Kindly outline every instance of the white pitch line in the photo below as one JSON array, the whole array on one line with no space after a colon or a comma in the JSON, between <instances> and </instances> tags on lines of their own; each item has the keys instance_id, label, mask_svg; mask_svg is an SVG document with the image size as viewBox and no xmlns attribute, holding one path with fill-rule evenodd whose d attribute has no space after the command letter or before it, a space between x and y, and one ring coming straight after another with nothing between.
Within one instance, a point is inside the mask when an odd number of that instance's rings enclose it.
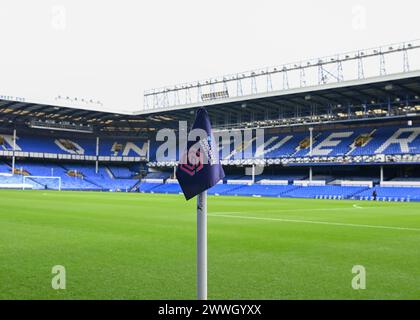
<instances>
[{"instance_id":1,"label":"white pitch line","mask_svg":"<svg viewBox=\"0 0 420 320\"><path fill-rule=\"evenodd\" d=\"M337 226L354 227L369 228L382 229L397 230L412 231L416 231L420 232L420 228L396 227L390 226L370 225L358 224L340 223L320 221L306 220L296 220L292 219L274 218L261 217L245 216L227 215L217 214L208 214L208 216L217 217L231 218L242 219L256 220L271 221L285 222L294 223L302 223L311 224L330 225Z\"/></svg>"},{"instance_id":2,"label":"white pitch line","mask_svg":"<svg viewBox=\"0 0 420 320\"><path fill-rule=\"evenodd\" d=\"M301 211L305 212L310 211L341 211L345 210L364 209L371 209L376 207L360 207L356 208L355 206L351 207L346 207L326 208L317 208L297 209L286 209L266 210L263 211L261 209L260 212L276 213L283 212L296 212ZM212 214L239 214L244 213L240 211L234 212L228 212L224 211L222 212L212 212Z\"/></svg>"}]
</instances>

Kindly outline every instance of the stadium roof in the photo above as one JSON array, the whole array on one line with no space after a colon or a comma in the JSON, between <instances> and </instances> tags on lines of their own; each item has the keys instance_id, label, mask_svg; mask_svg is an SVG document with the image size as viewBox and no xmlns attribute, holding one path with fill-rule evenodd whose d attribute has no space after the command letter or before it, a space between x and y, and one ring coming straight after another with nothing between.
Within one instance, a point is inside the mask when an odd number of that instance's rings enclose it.
<instances>
[{"instance_id":1,"label":"stadium roof","mask_svg":"<svg viewBox=\"0 0 420 320\"><path fill-rule=\"evenodd\" d=\"M277 91L268 93L209 101L194 104L154 110L147 110L132 114L105 112L74 107L66 107L19 101L0 99L0 127L18 127L24 125L28 126L31 121L74 123L93 127L97 131L143 133L149 133L163 127L178 127L178 120L192 120L194 113L194 109L201 106L206 106L213 121L220 124L231 115L241 115L245 117L252 114L254 119L264 118L268 115L278 116L280 112L293 112L298 105L302 111L308 111L313 106L325 107L329 106L358 105L376 103L386 103L390 98L394 101L405 101L408 97L418 100L420 95L420 71L414 71L360 80L344 81L316 86Z\"/></svg>"}]
</instances>

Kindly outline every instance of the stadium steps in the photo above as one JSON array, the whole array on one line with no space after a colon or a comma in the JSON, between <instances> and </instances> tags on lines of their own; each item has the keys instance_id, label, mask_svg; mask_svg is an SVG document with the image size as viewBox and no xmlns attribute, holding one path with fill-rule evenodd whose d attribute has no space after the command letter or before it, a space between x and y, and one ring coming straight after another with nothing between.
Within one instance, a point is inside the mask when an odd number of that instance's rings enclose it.
<instances>
[{"instance_id":1,"label":"stadium steps","mask_svg":"<svg viewBox=\"0 0 420 320\"><path fill-rule=\"evenodd\" d=\"M161 185L158 185L148 190L147 192L150 193L155 189L161 186L162 185L164 184L159 184Z\"/></svg>"},{"instance_id":2,"label":"stadium steps","mask_svg":"<svg viewBox=\"0 0 420 320\"><path fill-rule=\"evenodd\" d=\"M238 190L249 186L247 185L238 185L237 187L230 189L226 191L220 193L220 195L235 195L234 192Z\"/></svg>"},{"instance_id":3,"label":"stadium steps","mask_svg":"<svg viewBox=\"0 0 420 320\"><path fill-rule=\"evenodd\" d=\"M148 193L152 193L154 189L155 189L162 186L163 185L165 184L163 183L159 183L161 184L156 184L155 186L151 188L146 191L143 190L143 191L140 192ZM139 185L140 187L142 183L148 184L147 182L143 182L141 180Z\"/></svg>"},{"instance_id":4,"label":"stadium steps","mask_svg":"<svg viewBox=\"0 0 420 320\"><path fill-rule=\"evenodd\" d=\"M84 178L82 179L86 182L90 184L95 187L102 189L100 190L104 190L106 189L102 186L92 181L88 178L86 178L86 176L82 173ZM67 172L71 170L72 169L70 169L64 165L60 164L58 165L65 170L67 175Z\"/></svg>"},{"instance_id":5,"label":"stadium steps","mask_svg":"<svg viewBox=\"0 0 420 320\"><path fill-rule=\"evenodd\" d=\"M279 194L279 196L281 196L284 197L282 196L288 197L288 193L291 193L298 189L302 188L302 186L296 186L295 188L288 190L285 191Z\"/></svg>"},{"instance_id":6,"label":"stadium steps","mask_svg":"<svg viewBox=\"0 0 420 320\"><path fill-rule=\"evenodd\" d=\"M115 179L116 178L114 174L111 169L107 166L104 167L106 172L109 176L111 179Z\"/></svg>"},{"instance_id":7,"label":"stadium steps","mask_svg":"<svg viewBox=\"0 0 420 320\"><path fill-rule=\"evenodd\" d=\"M11 170L12 166L11 163L10 163L7 161L2 161L2 163L9 167Z\"/></svg>"},{"instance_id":8,"label":"stadium steps","mask_svg":"<svg viewBox=\"0 0 420 320\"><path fill-rule=\"evenodd\" d=\"M292 192L300 188L302 188L302 186L296 186L296 187L290 190L285 191L280 194L280 196L286 195L287 193Z\"/></svg>"},{"instance_id":9,"label":"stadium steps","mask_svg":"<svg viewBox=\"0 0 420 320\"><path fill-rule=\"evenodd\" d=\"M363 188L363 189L351 194L346 197L348 199L353 199L351 198L355 197L360 194L370 189L369 187L365 187L367 188Z\"/></svg>"},{"instance_id":10,"label":"stadium steps","mask_svg":"<svg viewBox=\"0 0 420 320\"><path fill-rule=\"evenodd\" d=\"M86 183L87 182L93 185L94 186L95 186L101 189L102 190L106 189L102 186L92 181L88 178L85 177L85 175L83 179Z\"/></svg>"},{"instance_id":11,"label":"stadium steps","mask_svg":"<svg viewBox=\"0 0 420 320\"><path fill-rule=\"evenodd\" d=\"M137 183L132 186L129 190L129 192L131 192L137 188L141 183L143 181L139 180Z\"/></svg>"},{"instance_id":12,"label":"stadium steps","mask_svg":"<svg viewBox=\"0 0 420 320\"><path fill-rule=\"evenodd\" d=\"M10 171L11 173L12 169L12 165L8 162L6 161L2 161L1 164L2 164L7 167L8 167L8 168Z\"/></svg>"},{"instance_id":13,"label":"stadium steps","mask_svg":"<svg viewBox=\"0 0 420 320\"><path fill-rule=\"evenodd\" d=\"M161 186L165 184L166 183L162 183L158 185L153 187L146 191L146 193L152 193L153 191L153 194L155 189L160 187Z\"/></svg>"},{"instance_id":14,"label":"stadium steps","mask_svg":"<svg viewBox=\"0 0 420 320\"><path fill-rule=\"evenodd\" d=\"M69 169L64 165L59 163L56 165L67 171L71 170Z\"/></svg>"}]
</instances>

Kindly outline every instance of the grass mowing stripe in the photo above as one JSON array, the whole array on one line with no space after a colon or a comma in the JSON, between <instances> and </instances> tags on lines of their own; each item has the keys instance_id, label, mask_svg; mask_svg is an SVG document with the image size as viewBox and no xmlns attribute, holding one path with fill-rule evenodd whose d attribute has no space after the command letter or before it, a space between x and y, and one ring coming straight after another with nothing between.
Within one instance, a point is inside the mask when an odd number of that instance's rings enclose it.
<instances>
[{"instance_id":1,"label":"grass mowing stripe","mask_svg":"<svg viewBox=\"0 0 420 320\"><path fill-rule=\"evenodd\" d=\"M296 223L319 224L324 225L341 226L354 227L369 228L382 229L399 230L412 231L416 231L420 232L420 228L397 227L391 226L369 225L359 224L341 223L321 221L305 220L288 219L280 218L256 217L252 216L244 216L220 214L213 214L209 213L208 216L216 217L233 218L244 219L255 220L274 221L283 222Z\"/></svg>"}]
</instances>

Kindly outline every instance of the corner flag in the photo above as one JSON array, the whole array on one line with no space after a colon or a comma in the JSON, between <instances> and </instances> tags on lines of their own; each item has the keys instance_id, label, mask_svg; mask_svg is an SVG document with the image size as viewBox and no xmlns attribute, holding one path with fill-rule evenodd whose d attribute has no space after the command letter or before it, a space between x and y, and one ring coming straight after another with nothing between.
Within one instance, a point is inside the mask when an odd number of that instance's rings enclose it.
<instances>
[{"instance_id":1,"label":"corner flag","mask_svg":"<svg viewBox=\"0 0 420 320\"><path fill-rule=\"evenodd\" d=\"M203 107L197 110L196 116L191 132L197 129L202 131L200 136L197 130L197 137L196 141L188 141L186 151L182 156L176 172L176 176L179 182L185 197L188 200L214 186L225 176L222 166L219 161L219 156L213 136L209 117L207 112Z\"/></svg>"},{"instance_id":2,"label":"corner flag","mask_svg":"<svg viewBox=\"0 0 420 320\"><path fill-rule=\"evenodd\" d=\"M207 190L217 184L225 175L222 166L219 161L219 157L211 127L210 120L207 112L203 107L197 110L195 121L189 134L196 134L195 141L188 141L186 151L181 158L177 168L176 175L187 201L198 194L197 203L197 299L202 300L207 300L207 197Z\"/></svg>"}]
</instances>

